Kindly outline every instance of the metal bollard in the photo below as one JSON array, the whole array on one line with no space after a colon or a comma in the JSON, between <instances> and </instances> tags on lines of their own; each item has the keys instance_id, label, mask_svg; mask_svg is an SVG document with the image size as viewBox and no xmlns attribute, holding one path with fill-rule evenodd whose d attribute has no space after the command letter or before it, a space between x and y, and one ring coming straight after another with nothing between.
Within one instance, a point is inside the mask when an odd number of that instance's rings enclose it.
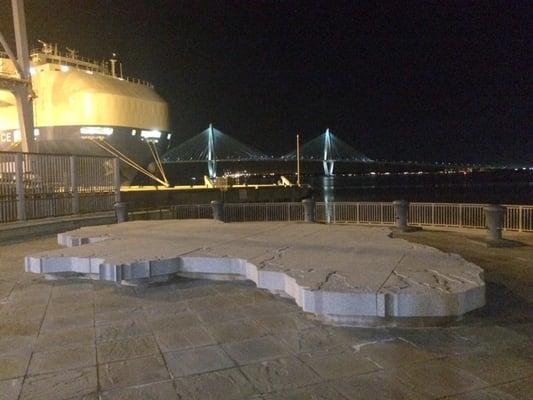
<instances>
[{"instance_id":1,"label":"metal bollard","mask_svg":"<svg viewBox=\"0 0 533 400\"><path fill-rule=\"evenodd\" d=\"M119 202L114 204L115 213L117 218L117 223L121 223L129 221L128 220L128 215L127 204L124 202Z\"/></svg>"},{"instance_id":2,"label":"metal bollard","mask_svg":"<svg viewBox=\"0 0 533 400\"><path fill-rule=\"evenodd\" d=\"M312 199L304 199L302 201L304 208L304 221L308 223L314 223L316 219L315 218L315 201Z\"/></svg>"},{"instance_id":3,"label":"metal bollard","mask_svg":"<svg viewBox=\"0 0 533 400\"><path fill-rule=\"evenodd\" d=\"M502 241L502 231L504 219L506 208L500 205L496 204L492 204L484 207L484 211L486 219L487 235L487 241Z\"/></svg>"},{"instance_id":4,"label":"metal bollard","mask_svg":"<svg viewBox=\"0 0 533 400\"><path fill-rule=\"evenodd\" d=\"M213 218L214 220L224 222L224 204L222 201L218 200L212 200L211 203L213 214Z\"/></svg>"},{"instance_id":5,"label":"metal bollard","mask_svg":"<svg viewBox=\"0 0 533 400\"><path fill-rule=\"evenodd\" d=\"M396 227L402 231L407 231L408 229L409 202L404 200L393 201L394 215L395 215Z\"/></svg>"}]
</instances>

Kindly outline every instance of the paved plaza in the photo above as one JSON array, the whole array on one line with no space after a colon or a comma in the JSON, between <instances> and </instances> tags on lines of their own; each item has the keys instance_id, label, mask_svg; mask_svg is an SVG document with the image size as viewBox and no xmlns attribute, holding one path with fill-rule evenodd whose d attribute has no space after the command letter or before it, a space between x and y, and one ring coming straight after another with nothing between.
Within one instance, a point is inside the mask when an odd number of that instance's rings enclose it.
<instances>
[{"instance_id":1,"label":"paved plaza","mask_svg":"<svg viewBox=\"0 0 533 400\"><path fill-rule=\"evenodd\" d=\"M443 328L349 328L324 325L305 312L292 300L273 295L248 281L225 282L182 279L147 287L119 287L115 283L75 278L48 280L43 276L23 272L23 259L27 254L58 249L57 238L53 236L0 246L0 399L342 399L530 399L533 388L532 324L528 304L500 285L488 282L486 307L468 314L460 321Z\"/></svg>"}]
</instances>

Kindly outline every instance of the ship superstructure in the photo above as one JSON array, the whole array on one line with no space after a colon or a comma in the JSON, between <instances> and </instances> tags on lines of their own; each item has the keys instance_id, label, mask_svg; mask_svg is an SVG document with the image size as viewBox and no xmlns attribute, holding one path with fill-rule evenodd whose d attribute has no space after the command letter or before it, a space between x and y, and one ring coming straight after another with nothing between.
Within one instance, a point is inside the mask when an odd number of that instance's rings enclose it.
<instances>
[{"instance_id":1,"label":"ship superstructure","mask_svg":"<svg viewBox=\"0 0 533 400\"><path fill-rule=\"evenodd\" d=\"M37 152L79 154L119 154L122 161L129 160L144 168L153 158L153 153L165 152L170 141L167 104L156 92L151 83L122 76L122 66L114 55L109 61L97 62L80 57L76 51L69 49L65 52L59 52L57 45L41 42L41 48L30 52L31 91L34 120L34 148ZM21 139L15 97L11 92L0 90L0 150L19 150ZM16 68L6 54L0 53L0 75L17 76ZM126 161L125 178L130 181L133 176L131 165Z\"/></svg>"}]
</instances>

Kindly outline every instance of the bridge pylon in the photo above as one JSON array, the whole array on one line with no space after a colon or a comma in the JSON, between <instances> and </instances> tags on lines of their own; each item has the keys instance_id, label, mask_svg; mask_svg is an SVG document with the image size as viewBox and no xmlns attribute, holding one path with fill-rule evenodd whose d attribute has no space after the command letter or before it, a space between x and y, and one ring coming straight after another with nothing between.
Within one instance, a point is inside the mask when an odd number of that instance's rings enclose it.
<instances>
[{"instance_id":1,"label":"bridge pylon","mask_svg":"<svg viewBox=\"0 0 533 400\"><path fill-rule=\"evenodd\" d=\"M208 130L208 152L207 156L208 168L208 173L210 178L212 179L216 178L217 174L216 158L215 151L215 141L213 127L210 123Z\"/></svg>"},{"instance_id":2,"label":"bridge pylon","mask_svg":"<svg viewBox=\"0 0 533 400\"><path fill-rule=\"evenodd\" d=\"M332 150L331 135L329 127L324 134L324 139L323 162L323 167L325 176L333 176L334 166L334 161L332 158Z\"/></svg>"}]
</instances>

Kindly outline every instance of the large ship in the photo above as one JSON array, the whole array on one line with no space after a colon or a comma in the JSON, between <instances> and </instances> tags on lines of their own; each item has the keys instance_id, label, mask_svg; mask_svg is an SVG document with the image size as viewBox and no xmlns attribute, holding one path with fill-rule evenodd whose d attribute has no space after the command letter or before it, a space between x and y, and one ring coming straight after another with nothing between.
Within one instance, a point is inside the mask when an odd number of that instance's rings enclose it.
<instances>
[{"instance_id":1,"label":"large ship","mask_svg":"<svg viewBox=\"0 0 533 400\"><path fill-rule=\"evenodd\" d=\"M125 181L130 183L138 171L145 168L152 169L157 163L158 155L167 150L171 137L169 131L167 103L158 95L151 83L122 76L122 66L114 55L109 61L97 62L80 57L76 51L67 48L67 52L59 52L57 45L41 42L41 48L30 52L32 98L34 121L34 148L37 153L49 153L93 155L115 155L121 159L121 170ZM20 151L21 141L15 98L12 93L0 90L0 151ZM0 53L0 75L17 76L16 68L6 54Z\"/></svg>"}]
</instances>

